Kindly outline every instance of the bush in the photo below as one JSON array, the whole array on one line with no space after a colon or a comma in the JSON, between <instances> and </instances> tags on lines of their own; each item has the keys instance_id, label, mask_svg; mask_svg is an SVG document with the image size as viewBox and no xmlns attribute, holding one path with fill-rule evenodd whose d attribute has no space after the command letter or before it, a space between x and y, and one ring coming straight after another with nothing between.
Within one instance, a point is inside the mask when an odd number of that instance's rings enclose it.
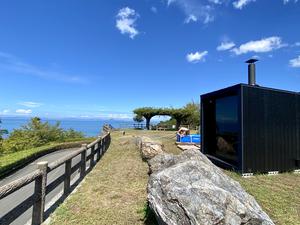
<instances>
[{"instance_id":1,"label":"bush","mask_svg":"<svg viewBox=\"0 0 300 225\"><path fill-rule=\"evenodd\" d=\"M176 120L172 118L166 121L160 121L158 125L156 126L161 127L166 127L171 128L176 125Z\"/></svg>"},{"instance_id":2,"label":"bush","mask_svg":"<svg viewBox=\"0 0 300 225\"><path fill-rule=\"evenodd\" d=\"M3 135L8 134L8 131L4 129L1 129L1 124L2 122L0 118L0 155L3 151Z\"/></svg>"},{"instance_id":3,"label":"bush","mask_svg":"<svg viewBox=\"0 0 300 225\"><path fill-rule=\"evenodd\" d=\"M84 137L84 134L81 132L76 131L73 129L68 129L70 130L65 130L63 136L64 141L67 140L73 140L80 139Z\"/></svg>"},{"instance_id":4,"label":"bush","mask_svg":"<svg viewBox=\"0 0 300 225\"><path fill-rule=\"evenodd\" d=\"M72 129L66 130L60 128L60 124L58 121L55 125L51 125L47 122L43 122L38 118L36 117L31 119L31 120L28 124L24 126L19 129L15 129L9 136L8 139L3 140L3 150L7 152L13 152L31 148L37 147L53 142L63 142L69 139L78 139L84 137L83 133L76 131Z\"/></svg>"}]
</instances>

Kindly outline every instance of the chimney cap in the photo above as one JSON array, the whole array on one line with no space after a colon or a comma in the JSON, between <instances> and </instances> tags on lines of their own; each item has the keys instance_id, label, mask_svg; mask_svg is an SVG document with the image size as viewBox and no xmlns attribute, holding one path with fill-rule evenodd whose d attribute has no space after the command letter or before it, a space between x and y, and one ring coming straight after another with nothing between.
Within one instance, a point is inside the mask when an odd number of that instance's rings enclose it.
<instances>
[{"instance_id":1,"label":"chimney cap","mask_svg":"<svg viewBox=\"0 0 300 225\"><path fill-rule=\"evenodd\" d=\"M260 60L257 59L250 59L245 62L246 63L251 64L256 62Z\"/></svg>"}]
</instances>

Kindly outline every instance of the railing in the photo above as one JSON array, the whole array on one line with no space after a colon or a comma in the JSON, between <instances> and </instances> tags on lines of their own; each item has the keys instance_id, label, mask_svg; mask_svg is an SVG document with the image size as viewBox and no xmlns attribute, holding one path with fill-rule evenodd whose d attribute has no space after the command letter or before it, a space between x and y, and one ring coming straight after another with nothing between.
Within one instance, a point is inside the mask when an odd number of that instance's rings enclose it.
<instances>
[{"instance_id":1,"label":"railing","mask_svg":"<svg viewBox=\"0 0 300 225\"><path fill-rule=\"evenodd\" d=\"M83 144L81 148L62 158L52 163L48 164L48 162L41 162L37 164L37 169L29 174L4 186L0 187L0 200L4 199L24 187L34 182L34 191L32 195L22 202L0 218L0 224L9 224L13 222L25 212L32 207L32 217L31 222L33 225L40 224L45 220L46 214L45 210L46 196L60 185L63 183L63 196L66 197L71 192L74 185L76 186L95 165L108 148L111 140L110 134L109 132L89 144ZM65 169L64 174L60 176L50 183L47 183L47 175L52 171L56 169L64 164ZM75 171L79 171L79 177L76 183L71 186L71 176ZM72 159L80 155L81 156L79 162L72 166ZM87 163L89 163L89 166L87 170ZM90 155L87 155L88 151Z\"/></svg>"},{"instance_id":2,"label":"railing","mask_svg":"<svg viewBox=\"0 0 300 225\"><path fill-rule=\"evenodd\" d=\"M146 129L146 125L142 123L135 123L131 126L135 129L143 129L141 130Z\"/></svg>"}]
</instances>

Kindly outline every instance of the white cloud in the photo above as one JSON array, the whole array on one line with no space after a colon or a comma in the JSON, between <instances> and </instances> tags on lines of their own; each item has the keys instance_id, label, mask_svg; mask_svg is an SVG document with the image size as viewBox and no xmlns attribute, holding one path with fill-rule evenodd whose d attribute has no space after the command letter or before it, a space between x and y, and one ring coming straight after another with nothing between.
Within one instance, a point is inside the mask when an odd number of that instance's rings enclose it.
<instances>
[{"instance_id":1,"label":"white cloud","mask_svg":"<svg viewBox=\"0 0 300 225\"><path fill-rule=\"evenodd\" d=\"M9 70L20 74L33 76L45 79L53 80L70 83L79 83L84 84L89 82L84 78L80 76L75 76L63 73L50 70L41 68L23 61L12 55L7 53L1 52L0 53L0 68L5 70Z\"/></svg>"},{"instance_id":2,"label":"white cloud","mask_svg":"<svg viewBox=\"0 0 300 225\"><path fill-rule=\"evenodd\" d=\"M292 1L294 0L283 0L283 3L286 4L290 2L292 2L297 3L299 1L297 0Z\"/></svg>"},{"instance_id":3,"label":"white cloud","mask_svg":"<svg viewBox=\"0 0 300 225\"><path fill-rule=\"evenodd\" d=\"M208 52L209 51L202 51L204 52L199 52L191 53L187 54L186 58L188 62L195 63L202 61L203 63L205 60L205 56L207 56Z\"/></svg>"},{"instance_id":4,"label":"white cloud","mask_svg":"<svg viewBox=\"0 0 300 225\"><path fill-rule=\"evenodd\" d=\"M5 115L9 113L11 111L9 109L5 109L1 111L0 110L0 115Z\"/></svg>"},{"instance_id":5,"label":"white cloud","mask_svg":"<svg viewBox=\"0 0 300 225\"><path fill-rule=\"evenodd\" d=\"M167 4L169 5L177 1L175 0L167 0Z\"/></svg>"},{"instance_id":6,"label":"white cloud","mask_svg":"<svg viewBox=\"0 0 300 225\"><path fill-rule=\"evenodd\" d=\"M91 116L87 115L81 115L78 117L83 118L91 118Z\"/></svg>"},{"instance_id":7,"label":"white cloud","mask_svg":"<svg viewBox=\"0 0 300 225\"><path fill-rule=\"evenodd\" d=\"M204 3L203 1L187 0L167 0L167 6L174 5L176 6L183 11L186 17L184 21L185 23L196 22L200 21L201 22L205 24L206 24L213 21L214 19L214 5L216 5L216 2L220 2L224 0L214 0Z\"/></svg>"},{"instance_id":8,"label":"white cloud","mask_svg":"<svg viewBox=\"0 0 300 225\"><path fill-rule=\"evenodd\" d=\"M201 22L205 24L209 23L215 20L215 15L220 14L218 11L223 6L228 6L229 2L236 9L242 10L244 8L251 3L253 3L257 1L258 0L161 0L164 2L169 6L177 6L180 10L184 12L185 16L184 22L186 23L195 22ZM286 4L292 2L296 3L300 1L298 0L283 0L283 3Z\"/></svg>"},{"instance_id":9,"label":"white cloud","mask_svg":"<svg viewBox=\"0 0 300 225\"><path fill-rule=\"evenodd\" d=\"M245 54L249 52L261 53L273 51L273 50L281 48L287 45L285 44L283 44L281 38L279 37L274 36L272 37L271 37L255 41L250 41L244 44L240 45L241 46L237 48L233 48L231 51L235 53L237 55Z\"/></svg>"},{"instance_id":10,"label":"white cloud","mask_svg":"<svg viewBox=\"0 0 300 225\"><path fill-rule=\"evenodd\" d=\"M42 103L32 102L28 101L30 102L21 102L18 104L29 108L35 108L39 107L43 105Z\"/></svg>"},{"instance_id":11,"label":"white cloud","mask_svg":"<svg viewBox=\"0 0 300 225\"><path fill-rule=\"evenodd\" d=\"M106 114L102 114L101 113L100 118L109 119L131 119L133 118L133 114L125 113L108 113Z\"/></svg>"},{"instance_id":12,"label":"white cloud","mask_svg":"<svg viewBox=\"0 0 300 225\"><path fill-rule=\"evenodd\" d=\"M108 116L109 118L118 119L129 119L133 118L132 114L109 114Z\"/></svg>"},{"instance_id":13,"label":"white cloud","mask_svg":"<svg viewBox=\"0 0 300 225\"><path fill-rule=\"evenodd\" d=\"M151 9L151 10L153 13L157 13L158 11L156 7L152 6Z\"/></svg>"},{"instance_id":14,"label":"white cloud","mask_svg":"<svg viewBox=\"0 0 300 225\"><path fill-rule=\"evenodd\" d=\"M254 2L257 0L238 0L234 2L233 3L234 8L239 9L241 9L247 5L252 2Z\"/></svg>"},{"instance_id":15,"label":"white cloud","mask_svg":"<svg viewBox=\"0 0 300 225\"><path fill-rule=\"evenodd\" d=\"M217 48L218 51L223 51L231 49L234 47L235 47L235 43L233 42L222 42Z\"/></svg>"},{"instance_id":16,"label":"white cloud","mask_svg":"<svg viewBox=\"0 0 300 225\"><path fill-rule=\"evenodd\" d=\"M139 16L134 9L128 8L130 7L126 7L121 9L120 9L116 17L116 25L117 29L119 29L122 34L128 34L131 39L134 39L135 36L139 34L139 32L136 28L136 21Z\"/></svg>"},{"instance_id":17,"label":"white cloud","mask_svg":"<svg viewBox=\"0 0 300 225\"><path fill-rule=\"evenodd\" d=\"M300 42L296 42L294 45L294 46L299 47L300 47Z\"/></svg>"},{"instance_id":18,"label":"white cloud","mask_svg":"<svg viewBox=\"0 0 300 225\"><path fill-rule=\"evenodd\" d=\"M32 110L31 109L25 110L27 109L18 109L17 108L16 113L19 114L27 115L32 113Z\"/></svg>"},{"instance_id":19,"label":"white cloud","mask_svg":"<svg viewBox=\"0 0 300 225\"><path fill-rule=\"evenodd\" d=\"M216 4L222 4L223 3L222 0L207 0L210 2Z\"/></svg>"},{"instance_id":20,"label":"white cloud","mask_svg":"<svg viewBox=\"0 0 300 225\"><path fill-rule=\"evenodd\" d=\"M197 18L195 15L192 14L190 15L185 19L185 23L196 22L197 22L198 19Z\"/></svg>"},{"instance_id":21,"label":"white cloud","mask_svg":"<svg viewBox=\"0 0 300 225\"><path fill-rule=\"evenodd\" d=\"M300 68L300 56L297 56L299 57L290 60L289 63L291 67Z\"/></svg>"}]
</instances>

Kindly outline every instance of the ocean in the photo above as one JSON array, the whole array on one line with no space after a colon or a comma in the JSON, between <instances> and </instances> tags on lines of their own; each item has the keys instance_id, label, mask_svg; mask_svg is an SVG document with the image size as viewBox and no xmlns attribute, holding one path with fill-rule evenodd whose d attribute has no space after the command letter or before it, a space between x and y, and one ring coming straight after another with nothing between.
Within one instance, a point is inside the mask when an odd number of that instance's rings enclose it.
<instances>
[{"instance_id":1,"label":"ocean","mask_svg":"<svg viewBox=\"0 0 300 225\"><path fill-rule=\"evenodd\" d=\"M100 135L102 128L104 124L110 124L115 128L131 128L134 122L129 120L114 120L92 119L77 119L71 118L73 119L42 119L43 122L47 121L51 124L53 125L58 121L60 122L60 126L65 129L69 129L71 128L77 131L81 131L82 132L87 136L96 136ZM20 128L21 126L25 125L29 122L30 118L12 117L1 117L2 124L1 125L1 129L5 129L9 131L10 133L14 129Z\"/></svg>"}]
</instances>

